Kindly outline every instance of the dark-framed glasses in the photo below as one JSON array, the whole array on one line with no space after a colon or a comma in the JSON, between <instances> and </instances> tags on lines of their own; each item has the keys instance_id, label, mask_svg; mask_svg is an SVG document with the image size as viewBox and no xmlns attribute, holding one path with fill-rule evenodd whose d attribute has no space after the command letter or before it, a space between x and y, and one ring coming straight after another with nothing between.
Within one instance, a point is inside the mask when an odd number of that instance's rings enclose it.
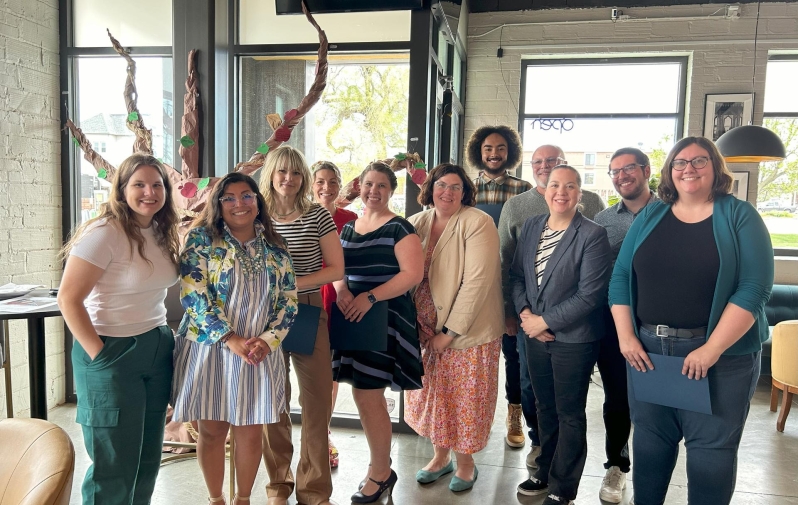
<instances>
[{"instance_id":1,"label":"dark-framed glasses","mask_svg":"<svg viewBox=\"0 0 798 505\"><path fill-rule=\"evenodd\" d=\"M463 190L463 186L458 184L448 185L442 181L438 181L434 183L434 187L442 191L449 189L454 193L457 193Z\"/></svg>"},{"instance_id":2,"label":"dark-framed glasses","mask_svg":"<svg viewBox=\"0 0 798 505\"><path fill-rule=\"evenodd\" d=\"M553 166L563 163L567 163L564 159L560 157L549 157L544 159L535 159L531 161L531 165L536 168L541 168L544 164L547 166Z\"/></svg>"},{"instance_id":3,"label":"dark-framed glasses","mask_svg":"<svg viewBox=\"0 0 798 505\"><path fill-rule=\"evenodd\" d=\"M220 197L219 200L223 206L228 207L234 207L238 201L243 205L249 206L254 205L257 201L257 195L253 193L246 193L240 196L242 197L229 196L231 195Z\"/></svg>"},{"instance_id":4,"label":"dark-framed glasses","mask_svg":"<svg viewBox=\"0 0 798 505\"><path fill-rule=\"evenodd\" d=\"M681 171L685 170L688 164L692 164L695 169L700 169L705 167L709 163L710 159L705 156L699 156L690 160L680 159L675 159L671 162L671 166L674 170Z\"/></svg>"},{"instance_id":5,"label":"dark-framed glasses","mask_svg":"<svg viewBox=\"0 0 798 505\"><path fill-rule=\"evenodd\" d=\"M622 170L626 174L631 174L635 171L637 167L644 167L645 165L640 164L636 163L632 163L622 167L618 169L609 169L608 174L610 178L614 179L618 178Z\"/></svg>"}]
</instances>

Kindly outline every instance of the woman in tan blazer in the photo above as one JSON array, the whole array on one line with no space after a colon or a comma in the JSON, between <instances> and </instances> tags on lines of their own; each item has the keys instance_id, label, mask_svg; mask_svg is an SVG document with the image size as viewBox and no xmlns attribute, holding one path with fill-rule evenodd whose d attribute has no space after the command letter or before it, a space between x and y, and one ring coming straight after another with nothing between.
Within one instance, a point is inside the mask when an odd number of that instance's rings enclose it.
<instances>
[{"instance_id":1,"label":"woman in tan blazer","mask_svg":"<svg viewBox=\"0 0 798 505\"><path fill-rule=\"evenodd\" d=\"M471 455L486 447L494 414L497 397L499 358L504 317L502 304L498 233L492 218L487 214L474 208L476 189L460 166L441 163L430 172L418 198L419 204L433 207L409 218L421 239L425 254L424 278L414 293L425 374L422 390L405 391L405 420L419 435L430 438L435 450L434 458L416 474L417 481L423 484L432 482L455 470L449 451L456 452L457 470L448 487L455 492L470 489L479 475Z\"/></svg>"}]
</instances>

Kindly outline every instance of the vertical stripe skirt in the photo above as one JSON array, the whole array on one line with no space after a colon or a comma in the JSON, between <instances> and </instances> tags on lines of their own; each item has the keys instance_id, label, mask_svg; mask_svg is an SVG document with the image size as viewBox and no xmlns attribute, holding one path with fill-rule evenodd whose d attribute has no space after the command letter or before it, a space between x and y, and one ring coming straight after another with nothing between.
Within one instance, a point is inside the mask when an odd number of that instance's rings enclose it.
<instances>
[{"instance_id":1,"label":"vertical stripe skirt","mask_svg":"<svg viewBox=\"0 0 798 505\"><path fill-rule=\"evenodd\" d=\"M286 411L285 392L286 372L281 350L273 351L258 365L249 365L222 343L208 345L180 337L175 337L174 376L171 399L174 410L173 421L185 422L197 420L225 421L235 426L274 423L279 421L280 414Z\"/></svg>"}]
</instances>

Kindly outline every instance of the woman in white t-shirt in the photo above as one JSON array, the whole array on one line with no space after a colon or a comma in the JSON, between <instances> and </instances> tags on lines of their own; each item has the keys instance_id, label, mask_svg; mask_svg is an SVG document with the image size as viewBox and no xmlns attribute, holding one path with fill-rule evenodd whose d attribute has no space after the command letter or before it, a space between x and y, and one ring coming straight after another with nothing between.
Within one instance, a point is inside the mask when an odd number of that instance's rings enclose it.
<instances>
[{"instance_id":1,"label":"woman in white t-shirt","mask_svg":"<svg viewBox=\"0 0 798 505\"><path fill-rule=\"evenodd\" d=\"M282 413L279 423L264 425L264 462L270 477L267 492L270 504L281 505L285 503L296 482L296 498L298 502L323 505L329 503L332 487L327 439L332 407L332 376L330 346L326 312L321 310L318 323L314 349L311 355L284 352L287 368L290 357L297 375L300 391L299 399L302 410L301 440L302 444L295 482L291 477L291 463L293 451L291 440L291 425L288 413ZM343 277L344 264L343 253L334 221L327 209L312 202L312 177L303 155L292 147L282 146L269 153L261 173L260 186L275 230L287 241L296 276L299 303L323 308L320 287ZM290 381L286 380L286 403L291 401ZM302 320L302 305L297 318Z\"/></svg>"},{"instance_id":2,"label":"woman in white t-shirt","mask_svg":"<svg viewBox=\"0 0 798 505\"><path fill-rule=\"evenodd\" d=\"M139 153L124 159L114 175L108 203L102 208L100 215L81 226L64 248L63 254L67 261L58 296L58 303L64 318L75 339L71 356L78 399L77 422L82 425L85 447L93 464L88 468L82 487L83 503L148 503L154 487L160 464L164 424L173 371L172 358L174 339L166 321L165 297L167 288L178 281L178 257L177 214L171 196L171 185L162 163L152 156Z\"/></svg>"}]
</instances>

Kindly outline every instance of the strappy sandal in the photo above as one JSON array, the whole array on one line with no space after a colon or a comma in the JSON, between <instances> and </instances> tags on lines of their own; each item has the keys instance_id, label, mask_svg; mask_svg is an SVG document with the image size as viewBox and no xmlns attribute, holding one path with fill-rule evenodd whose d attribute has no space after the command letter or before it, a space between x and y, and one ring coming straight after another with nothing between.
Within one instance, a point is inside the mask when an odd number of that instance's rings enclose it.
<instances>
[{"instance_id":1,"label":"strappy sandal","mask_svg":"<svg viewBox=\"0 0 798 505\"><path fill-rule=\"evenodd\" d=\"M219 496L214 498L215 497L208 497L209 505L217 503L226 504L226 502L224 494L223 494Z\"/></svg>"},{"instance_id":2,"label":"strappy sandal","mask_svg":"<svg viewBox=\"0 0 798 505\"><path fill-rule=\"evenodd\" d=\"M243 496L239 496L236 494L233 500L233 505L238 505L240 501L241 502L245 502L249 503L250 499L249 495L245 497Z\"/></svg>"},{"instance_id":3,"label":"strappy sandal","mask_svg":"<svg viewBox=\"0 0 798 505\"><path fill-rule=\"evenodd\" d=\"M330 433L328 430L328 442L329 460L330 468L333 469L339 467L339 452L333 442L332 442Z\"/></svg>"}]
</instances>

